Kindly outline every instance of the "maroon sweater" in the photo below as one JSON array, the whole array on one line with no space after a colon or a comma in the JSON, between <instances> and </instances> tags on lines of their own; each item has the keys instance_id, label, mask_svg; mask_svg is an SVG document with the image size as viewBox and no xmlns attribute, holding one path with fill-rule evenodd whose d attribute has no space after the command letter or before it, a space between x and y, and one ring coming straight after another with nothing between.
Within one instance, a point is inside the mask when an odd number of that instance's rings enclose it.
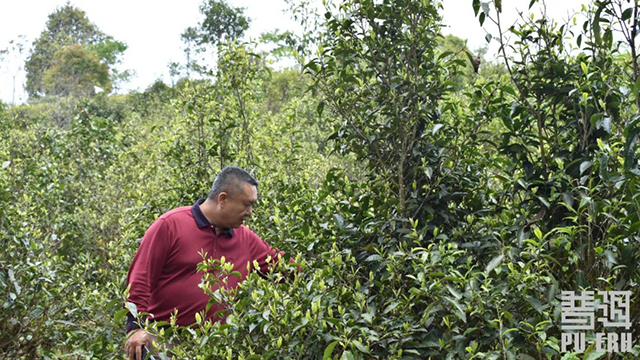
<instances>
[{"instance_id":1,"label":"maroon sweater","mask_svg":"<svg viewBox=\"0 0 640 360\"><path fill-rule=\"evenodd\" d=\"M195 322L195 314L206 309L209 298L198 286L201 282L203 273L196 270L197 264L202 262L201 251L206 252L210 258L220 259L223 255L227 261L234 264L234 270L240 272L243 277L229 276L226 288L235 288L248 274L248 263L252 269L254 260L258 262L261 271L268 271L267 257L276 260L278 252L263 241L252 231L244 226L234 229L228 229L217 235L213 225L209 223L201 211L199 205L204 200L200 199L191 207L180 207L163 214L147 230L129 269L127 283L131 286L128 300L136 305L138 311L153 314L152 321L169 321L174 309L178 309L178 325L185 326ZM223 304L214 304L206 315L211 320L216 312L223 309ZM131 330L133 317L130 316L127 330ZM217 284L213 290L223 285Z\"/></svg>"}]
</instances>

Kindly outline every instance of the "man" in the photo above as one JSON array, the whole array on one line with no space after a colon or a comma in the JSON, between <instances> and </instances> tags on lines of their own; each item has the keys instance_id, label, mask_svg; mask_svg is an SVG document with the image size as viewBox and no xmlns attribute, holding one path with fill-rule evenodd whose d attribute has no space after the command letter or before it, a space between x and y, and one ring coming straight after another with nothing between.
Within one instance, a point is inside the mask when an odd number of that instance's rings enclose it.
<instances>
[{"instance_id":1,"label":"man","mask_svg":"<svg viewBox=\"0 0 640 360\"><path fill-rule=\"evenodd\" d=\"M252 215L252 207L258 199L257 182L249 173L239 167L226 167L220 171L206 200L200 199L192 206L176 208L160 216L147 230L129 269L127 282L130 286L129 301L137 306L138 311L152 314L155 321L169 321L174 309L178 309L178 325L185 326L195 322L195 314L205 309L209 299L199 287L203 274L196 271L196 265L203 261L199 252L204 251L211 257L219 259L224 256L226 261L234 264L234 269L242 274L241 278L230 276L226 288L235 288L249 273L247 265L253 267L254 260L258 262L259 270L265 272L270 265L266 259L278 260L278 252L265 243L252 231L243 225L244 221ZM151 340L147 333L136 324L133 315L128 315L127 332L134 331L125 344L126 355L131 359L142 359L142 346L151 346ZM214 304L207 314L207 318L216 320L213 315L223 307L219 304Z\"/></svg>"}]
</instances>

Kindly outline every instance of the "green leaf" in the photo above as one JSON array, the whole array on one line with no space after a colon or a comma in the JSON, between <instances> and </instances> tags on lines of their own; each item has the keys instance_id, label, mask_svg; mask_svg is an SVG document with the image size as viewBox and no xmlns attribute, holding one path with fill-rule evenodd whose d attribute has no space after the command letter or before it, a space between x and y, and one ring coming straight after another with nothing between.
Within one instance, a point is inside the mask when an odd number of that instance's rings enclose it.
<instances>
[{"instance_id":1,"label":"green leaf","mask_svg":"<svg viewBox=\"0 0 640 360\"><path fill-rule=\"evenodd\" d=\"M487 265L485 270L488 274L489 273L499 265L500 265L503 260L504 256L504 255L501 254L493 258Z\"/></svg>"},{"instance_id":2,"label":"green leaf","mask_svg":"<svg viewBox=\"0 0 640 360\"><path fill-rule=\"evenodd\" d=\"M591 161L585 161L580 164L580 174L582 175L586 170L590 168L593 164Z\"/></svg>"},{"instance_id":3,"label":"green leaf","mask_svg":"<svg viewBox=\"0 0 640 360\"><path fill-rule=\"evenodd\" d=\"M536 227L534 230L534 233L537 239L540 240L541 240L543 236L541 231L540 229Z\"/></svg>"},{"instance_id":4,"label":"green leaf","mask_svg":"<svg viewBox=\"0 0 640 360\"><path fill-rule=\"evenodd\" d=\"M318 116L320 116L321 118L324 109L325 103L324 101L320 101L317 106L317 110Z\"/></svg>"},{"instance_id":5,"label":"green leaf","mask_svg":"<svg viewBox=\"0 0 640 360\"><path fill-rule=\"evenodd\" d=\"M585 360L596 360L606 355L606 352L602 352L604 351L600 352L592 352L588 354L585 358Z\"/></svg>"},{"instance_id":6,"label":"green leaf","mask_svg":"<svg viewBox=\"0 0 640 360\"><path fill-rule=\"evenodd\" d=\"M343 360L355 360L354 356L351 352L347 350L348 351L344 351L340 359Z\"/></svg>"},{"instance_id":7,"label":"green leaf","mask_svg":"<svg viewBox=\"0 0 640 360\"><path fill-rule=\"evenodd\" d=\"M14 287L16 290L17 295L20 295L21 293L21 288L15 278L14 271L11 269L9 269L8 272L9 280L13 283Z\"/></svg>"},{"instance_id":8,"label":"green leaf","mask_svg":"<svg viewBox=\"0 0 640 360\"><path fill-rule=\"evenodd\" d=\"M123 318L129 311L128 309L122 309L118 311L117 311L114 316L114 321L115 323L119 323Z\"/></svg>"},{"instance_id":9,"label":"green leaf","mask_svg":"<svg viewBox=\"0 0 640 360\"><path fill-rule=\"evenodd\" d=\"M569 191L567 191L563 193L563 200L566 205L571 208L573 207L573 203L574 201L572 193Z\"/></svg>"},{"instance_id":10,"label":"green leaf","mask_svg":"<svg viewBox=\"0 0 640 360\"><path fill-rule=\"evenodd\" d=\"M636 115L628 121L626 125L625 124L624 133L625 137L630 135L630 133L634 130L638 129L640 126L640 115Z\"/></svg>"},{"instance_id":11,"label":"green leaf","mask_svg":"<svg viewBox=\"0 0 640 360\"><path fill-rule=\"evenodd\" d=\"M601 31L599 23L601 14L604 7L604 3L603 5L602 3L596 11L593 20L592 27L592 31L593 31L596 43L599 44L601 43Z\"/></svg>"},{"instance_id":12,"label":"green leaf","mask_svg":"<svg viewBox=\"0 0 640 360\"><path fill-rule=\"evenodd\" d=\"M395 309L399 304L399 302L398 301L394 301L394 302L387 306L383 312L385 314Z\"/></svg>"},{"instance_id":13,"label":"green leaf","mask_svg":"<svg viewBox=\"0 0 640 360\"><path fill-rule=\"evenodd\" d=\"M637 160L635 155L636 149L635 149L638 138L640 134L640 128L635 128L628 132L625 143L624 158L624 163L625 169L636 175L640 175L640 171L638 171L638 167Z\"/></svg>"},{"instance_id":14,"label":"green leaf","mask_svg":"<svg viewBox=\"0 0 640 360\"><path fill-rule=\"evenodd\" d=\"M433 174L433 169L431 167L427 166L424 170L425 172L425 176L426 174L428 178L431 179Z\"/></svg>"},{"instance_id":15,"label":"green leaf","mask_svg":"<svg viewBox=\"0 0 640 360\"><path fill-rule=\"evenodd\" d=\"M446 286L449 291L455 298L460 299L462 298L462 293L456 289L456 288L449 284L446 285Z\"/></svg>"},{"instance_id":16,"label":"green leaf","mask_svg":"<svg viewBox=\"0 0 640 360\"><path fill-rule=\"evenodd\" d=\"M357 340L353 340L352 342L360 352L364 353L369 354L370 352L369 348L365 346Z\"/></svg>"},{"instance_id":17,"label":"green leaf","mask_svg":"<svg viewBox=\"0 0 640 360\"><path fill-rule=\"evenodd\" d=\"M454 54L453 51L445 51L438 55L438 57L439 61L441 59L447 58L446 57Z\"/></svg>"},{"instance_id":18,"label":"green leaf","mask_svg":"<svg viewBox=\"0 0 640 360\"><path fill-rule=\"evenodd\" d=\"M608 262L613 265L618 264L618 262L614 253L610 250L605 250L604 253L605 257L606 257Z\"/></svg>"},{"instance_id":19,"label":"green leaf","mask_svg":"<svg viewBox=\"0 0 640 360\"><path fill-rule=\"evenodd\" d=\"M588 196L582 196L581 200L578 207L578 210L582 208L585 205L589 203L591 203L592 199Z\"/></svg>"},{"instance_id":20,"label":"green leaf","mask_svg":"<svg viewBox=\"0 0 640 360\"><path fill-rule=\"evenodd\" d=\"M464 309L460 303L455 299L445 296L444 299L446 300L455 307L457 311L454 311L454 314L464 322L466 323L467 319L466 318L466 313Z\"/></svg>"},{"instance_id":21,"label":"green leaf","mask_svg":"<svg viewBox=\"0 0 640 360\"><path fill-rule=\"evenodd\" d=\"M481 2L481 6L483 11L483 13L487 13L487 15L490 11L490 5L489 1L485 1L487 2Z\"/></svg>"},{"instance_id":22,"label":"green leaf","mask_svg":"<svg viewBox=\"0 0 640 360\"><path fill-rule=\"evenodd\" d=\"M531 297L530 297L526 299L529 304L538 312L541 314L543 313L543 309L542 305L538 299Z\"/></svg>"},{"instance_id":23,"label":"green leaf","mask_svg":"<svg viewBox=\"0 0 640 360\"><path fill-rule=\"evenodd\" d=\"M366 320L369 324L372 324L373 320L373 315L370 313L362 313L362 318Z\"/></svg>"},{"instance_id":24,"label":"green leaf","mask_svg":"<svg viewBox=\"0 0 640 360\"><path fill-rule=\"evenodd\" d=\"M601 119L605 117L604 116L602 113L594 113L590 118L590 122L593 127L595 127L597 126L597 122Z\"/></svg>"},{"instance_id":25,"label":"green leaf","mask_svg":"<svg viewBox=\"0 0 640 360\"><path fill-rule=\"evenodd\" d=\"M541 196L537 196L537 197L546 208L550 208L551 206L547 199Z\"/></svg>"},{"instance_id":26,"label":"green leaf","mask_svg":"<svg viewBox=\"0 0 640 360\"><path fill-rule=\"evenodd\" d=\"M435 135L437 131L441 129L441 128L445 126L444 125L439 123L440 124L435 124L432 130L432 134Z\"/></svg>"},{"instance_id":27,"label":"green leaf","mask_svg":"<svg viewBox=\"0 0 640 360\"><path fill-rule=\"evenodd\" d=\"M469 64L473 64L474 62L474 56L469 50L465 50L464 52L467 57L469 61Z\"/></svg>"},{"instance_id":28,"label":"green leaf","mask_svg":"<svg viewBox=\"0 0 640 360\"><path fill-rule=\"evenodd\" d=\"M135 304L131 302L125 302L125 306L131 314L135 317L139 316L138 315L138 313L137 308Z\"/></svg>"},{"instance_id":29,"label":"green leaf","mask_svg":"<svg viewBox=\"0 0 640 360\"><path fill-rule=\"evenodd\" d=\"M74 326L72 327L78 326L74 323L69 321L63 320L55 320L56 324L57 323L63 324L69 326Z\"/></svg>"},{"instance_id":30,"label":"green leaf","mask_svg":"<svg viewBox=\"0 0 640 360\"><path fill-rule=\"evenodd\" d=\"M259 325L255 323L251 323L250 325L249 323L249 333L250 333Z\"/></svg>"},{"instance_id":31,"label":"green leaf","mask_svg":"<svg viewBox=\"0 0 640 360\"><path fill-rule=\"evenodd\" d=\"M608 158L607 154L603 154L599 160L599 174L600 178L606 181L609 180L610 176L608 170L607 171L608 162Z\"/></svg>"},{"instance_id":32,"label":"green leaf","mask_svg":"<svg viewBox=\"0 0 640 360\"><path fill-rule=\"evenodd\" d=\"M374 261L378 261L382 260L382 258L381 256L377 254L374 254L369 256L364 260L368 262Z\"/></svg>"},{"instance_id":33,"label":"green leaf","mask_svg":"<svg viewBox=\"0 0 640 360\"><path fill-rule=\"evenodd\" d=\"M338 341L333 341L335 342L330 343L324 351L323 360L331 360L331 355L334 349L338 343Z\"/></svg>"},{"instance_id":34,"label":"green leaf","mask_svg":"<svg viewBox=\"0 0 640 360\"><path fill-rule=\"evenodd\" d=\"M19 295L21 294L21 288L18 282L16 281L14 281L13 284L16 291L16 294Z\"/></svg>"},{"instance_id":35,"label":"green leaf","mask_svg":"<svg viewBox=\"0 0 640 360\"><path fill-rule=\"evenodd\" d=\"M11 163L11 161L6 161L2 163L2 169L4 169L8 167Z\"/></svg>"},{"instance_id":36,"label":"green leaf","mask_svg":"<svg viewBox=\"0 0 640 360\"><path fill-rule=\"evenodd\" d=\"M595 113L597 114L593 114L590 118L590 122L592 126L598 129L601 129L605 131L610 134L611 132L611 118L609 117L605 117L605 115L601 113Z\"/></svg>"},{"instance_id":37,"label":"green leaf","mask_svg":"<svg viewBox=\"0 0 640 360\"><path fill-rule=\"evenodd\" d=\"M514 96L518 96L517 95L515 91L512 87L508 86L503 86L502 89L505 92Z\"/></svg>"},{"instance_id":38,"label":"green leaf","mask_svg":"<svg viewBox=\"0 0 640 360\"><path fill-rule=\"evenodd\" d=\"M581 62L580 65L582 70L585 75L589 74L588 73L588 68L586 64L587 63Z\"/></svg>"}]
</instances>

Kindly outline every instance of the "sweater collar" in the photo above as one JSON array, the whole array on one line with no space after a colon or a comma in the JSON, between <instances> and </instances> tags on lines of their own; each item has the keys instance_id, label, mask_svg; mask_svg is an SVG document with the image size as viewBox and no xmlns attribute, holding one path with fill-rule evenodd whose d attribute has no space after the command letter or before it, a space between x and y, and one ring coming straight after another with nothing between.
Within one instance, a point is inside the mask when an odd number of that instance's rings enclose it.
<instances>
[{"instance_id":1,"label":"sweater collar","mask_svg":"<svg viewBox=\"0 0 640 360\"><path fill-rule=\"evenodd\" d=\"M206 199L198 199L191 209L193 215L198 228L212 227L214 234L216 234L216 229L215 225L209 222L201 210L200 206ZM226 234L230 239L234 234L234 228L222 228L221 233Z\"/></svg>"}]
</instances>

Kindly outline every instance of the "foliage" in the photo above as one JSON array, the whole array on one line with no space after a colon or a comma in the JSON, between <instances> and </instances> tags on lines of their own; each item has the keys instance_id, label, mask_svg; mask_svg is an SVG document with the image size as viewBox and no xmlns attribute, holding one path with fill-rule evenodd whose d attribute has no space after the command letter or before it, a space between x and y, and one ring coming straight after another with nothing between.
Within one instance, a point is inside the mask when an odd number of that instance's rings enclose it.
<instances>
[{"instance_id":1,"label":"foliage","mask_svg":"<svg viewBox=\"0 0 640 360\"><path fill-rule=\"evenodd\" d=\"M442 127L437 102L452 87L444 81L450 71L457 72L456 67L445 68L442 62L434 61L437 34L439 30L437 7L429 2L409 2L405 4L365 2L346 2L340 5L341 14L335 16L327 9L327 33L337 35L327 37L322 44L322 56L306 65L315 76L314 86L318 89L341 121L336 128L334 136L343 150L353 151L359 159L366 160L372 171L384 184L378 194L382 199L398 198L395 214L404 217L421 217L421 198L410 204L409 194L412 190L422 192L432 176L425 171L432 156L423 156L438 150L420 148L421 138L434 134ZM319 112L326 103L320 102Z\"/></svg>"},{"instance_id":2,"label":"foliage","mask_svg":"<svg viewBox=\"0 0 640 360\"><path fill-rule=\"evenodd\" d=\"M461 74L455 76L454 81L456 84L455 90L459 91L463 89L465 85L472 84L476 74L483 62L482 58L478 55L473 55L466 45L466 41L453 35L449 34L442 39L438 45L438 49L440 53L449 54L455 58L463 61L464 65L461 66Z\"/></svg>"},{"instance_id":3,"label":"foliage","mask_svg":"<svg viewBox=\"0 0 640 360\"><path fill-rule=\"evenodd\" d=\"M108 93L111 87L108 66L98 60L97 56L89 52L79 45L72 45L59 48L54 55L51 65L43 74L43 83L46 94L60 96L90 96L95 94L94 86L98 86Z\"/></svg>"},{"instance_id":4,"label":"foliage","mask_svg":"<svg viewBox=\"0 0 640 360\"><path fill-rule=\"evenodd\" d=\"M176 72L181 68L184 68L186 77L189 78L192 70L200 74L211 74L212 70L207 66L204 59L198 60L197 56L202 53L206 52L207 48L215 50L222 44L226 42L233 42L241 40L244 33L249 27L250 19L244 15L244 9L231 6L224 0L203 0L200 9L200 13L204 15L205 19L195 27L189 27L181 34L181 38L185 45L184 51L186 58L186 65L180 66L177 62L171 65Z\"/></svg>"},{"instance_id":5,"label":"foliage","mask_svg":"<svg viewBox=\"0 0 640 360\"><path fill-rule=\"evenodd\" d=\"M45 93L44 73L53 66L55 55L62 47L73 45L79 45L96 54L99 59L109 66L116 64L118 57L127 48L124 43L114 40L100 31L87 17L85 12L73 6L67 4L49 15L45 29L34 42L30 55L25 64L25 68L27 76L26 90L30 97L39 97Z\"/></svg>"},{"instance_id":6,"label":"foliage","mask_svg":"<svg viewBox=\"0 0 640 360\"><path fill-rule=\"evenodd\" d=\"M200 45L205 44L209 44L216 46L224 40L240 39L249 26L251 20L243 14L244 9L231 6L224 0L204 0L200 7L200 12L206 17L195 30L196 36ZM190 27L187 32L191 29Z\"/></svg>"}]
</instances>

